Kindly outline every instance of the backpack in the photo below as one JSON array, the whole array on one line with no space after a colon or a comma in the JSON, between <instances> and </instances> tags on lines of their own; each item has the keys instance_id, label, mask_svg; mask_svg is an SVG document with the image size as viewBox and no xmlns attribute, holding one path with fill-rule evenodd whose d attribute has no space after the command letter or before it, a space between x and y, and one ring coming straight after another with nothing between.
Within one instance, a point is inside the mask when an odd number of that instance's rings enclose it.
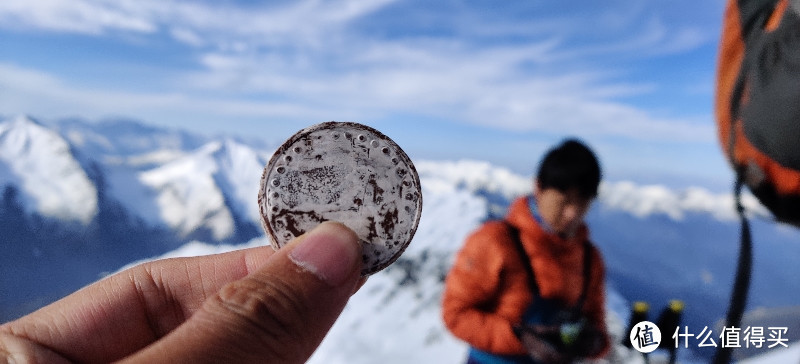
<instances>
[{"instance_id":1,"label":"backpack","mask_svg":"<svg viewBox=\"0 0 800 364\"><path fill-rule=\"evenodd\" d=\"M800 9L796 9L786 0L729 0L723 23L723 31L720 47L717 81L716 110L718 134L724 153L736 173L738 181L747 186L753 194L780 221L800 226L800 140Z\"/></svg>"},{"instance_id":2,"label":"backpack","mask_svg":"<svg viewBox=\"0 0 800 364\"><path fill-rule=\"evenodd\" d=\"M741 239L736 275L724 326L739 327L747 299L752 265L752 242L750 229L741 200L741 190L745 184L757 199L780 221L800 227L800 148L796 145L800 140L800 2L784 0L729 0L724 17L718 64L716 105L715 106L718 134L724 153L736 174L734 193L736 206L741 223ZM731 347L722 347L717 350L713 363L729 363L732 354Z\"/></svg>"}]
</instances>

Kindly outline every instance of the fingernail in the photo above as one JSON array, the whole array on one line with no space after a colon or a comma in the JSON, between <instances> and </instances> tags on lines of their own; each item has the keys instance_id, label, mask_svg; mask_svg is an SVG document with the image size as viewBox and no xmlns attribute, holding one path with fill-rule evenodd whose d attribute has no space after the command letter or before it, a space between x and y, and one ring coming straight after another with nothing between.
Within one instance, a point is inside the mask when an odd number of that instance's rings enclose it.
<instances>
[{"instance_id":1,"label":"fingernail","mask_svg":"<svg viewBox=\"0 0 800 364\"><path fill-rule=\"evenodd\" d=\"M303 241L289 253L290 260L303 269L310 272L331 286L338 286L344 283L352 276L360 257L360 247L357 236L343 225L336 223L326 222L307 233Z\"/></svg>"}]
</instances>

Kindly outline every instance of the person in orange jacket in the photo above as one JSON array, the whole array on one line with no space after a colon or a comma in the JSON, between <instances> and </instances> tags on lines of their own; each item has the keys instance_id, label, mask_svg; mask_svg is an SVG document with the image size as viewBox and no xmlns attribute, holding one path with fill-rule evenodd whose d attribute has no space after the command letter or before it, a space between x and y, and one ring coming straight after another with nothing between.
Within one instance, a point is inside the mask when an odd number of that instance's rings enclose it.
<instances>
[{"instance_id":1,"label":"person in orange jacket","mask_svg":"<svg viewBox=\"0 0 800 364\"><path fill-rule=\"evenodd\" d=\"M516 199L511 205L504 221L488 221L470 235L459 252L447 277L442 304L442 315L447 328L456 336L470 345L468 364L568 362L579 357L603 357L610 346L605 321L605 272L601 254L590 242L584 218L597 194L601 176L600 166L594 153L579 141L570 138L549 151L542 160L535 181L533 194ZM558 321L563 316L573 316L568 320Z\"/></svg>"}]
</instances>

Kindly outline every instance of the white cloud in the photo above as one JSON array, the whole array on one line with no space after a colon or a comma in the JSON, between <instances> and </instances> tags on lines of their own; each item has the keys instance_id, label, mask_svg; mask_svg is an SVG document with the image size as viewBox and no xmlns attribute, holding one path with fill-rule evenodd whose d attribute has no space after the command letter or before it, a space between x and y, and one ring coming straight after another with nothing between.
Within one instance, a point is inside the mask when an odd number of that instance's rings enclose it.
<instances>
[{"instance_id":1,"label":"white cloud","mask_svg":"<svg viewBox=\"0 0 800 364\"><path fill-rule=\"evenodd\" d=\"M243 117L280 118L291 120L327 120L330 116L322 110L313 110L297 104L281 102L253 101L196 96L176 92L150 93L85 87L65 82L52 75L31 69L0 63L0 111L9 114L35 114L40 117L55 118L77 115L93 118L101 118L113 115L180 115L180 118L155 118L157 122L182 123L187 126L204 115L210 115L219 122ZM173 119L185 119L180 122Z\"/></svg>"},{"instance_id":2,"label":"white cloud","mask_svg":"<svg viewBox=\"0 0 800 364\"><path fill-rule=\"evenodd\" d=\"M389 38L359 31L354 24L395 4L395 0L298 1L279 6L240 6L160 0L5 0L0 2L0 24L101 35L125 32L166 35L193 48L200 70L173 70L161 92L132 91L69 84L46 72L0 64L0 84L15 96L0 100L4 112L43 112L42 107L68 114L136 114L140 110L190 116L204 111L225 118L252 117L324 120L326 115L343 115L357 119L400 112L512 130L580 131L587 134L624 136L636 139L713 140L710 121L663 117L620 101L618 97L643 94L657 89L650 81L626 80L623 69L607 69L593 63L594 58L678 52L699 46L709 38L701 30L687 26L668 26L658 17L648 16L649 6L612 4L594 19L590 8L581 18L540 15L540 19L500 21L499 17L485 17L474 9L463 9L445 24L453 34ZM590 21L599 35L583 45L572 44L580 21ZM540 39L495 44L484 39L507 35ZM607 34L620 35L618 40Z\"/></svg>"},{"instance_id":3,"label":"white cloud","mask_svg":"<svg viewBox=\"0 0 800 364\"><path fill-rule=\"evenodd\" d=\"M685 218L686 214L696 212L709 213L719 220L730 221L738 219L734 198L731 194L714 194L702 188L693 187L680 191L673 190L661 185L639 185L626 181L601 184L600 197L606 207L625 210L641 217L653 214L664 214L675 220L681 220ZM746 191L742 194L742 203L746 208L747 213L761 218L769 218L770 214L753 195Z\"/></svg>"},{"instance_id":4,"label":"white cloud","mask_svg":"<svg viewBox=\"0 0 800 364\"><path fill-rule=\"evenodd\" d=\"M193 46L198 47L204 46L206 43L204 39L199 35L193 31L188 29L176 27L172 29L170 33L174 39Z\"/></svg>"},{"instance_id":5,"label":"white cloud","mask_svg":"<svg viewBox=\"0 0 800 364\"><path fill-rule=\"evenodd\" d=\"M189 114L204 112L224 118L252 117L327 120L333 114L361 120L398 111L407 111L452 120L518 131L544 130L554 132L579 130L586 135L619 135L636 139L660 139L710 141L715 136L710 124L677 119L664 119L627 105L612 101L609 97L647 91L646 85L612 83L607 75L597 72L530 76L515 70L519 64L534 59L551 47L549 43L518 49L467 50L454 45L442 47L435 44L419 47L409 44L381 44L369 45L359 56L332 54L328 58L346 72L329 73L277 56L242 57L225 53L209 53L202 58L207 71L186 76L174 83L183 85L174 91L149 93L94 89L65 84L54 76L28 69L0 64L0 83L14 96L0 101L0 108L7 112L44 112L41 105L49 105L53 114L85 115L124 114L146 110ZM275 100L237 100L236 93L253 93L279 95ZM230 97L195 96L197 89L235 95Z\"/></svg>"},{"instance_id":6,"label":"white cloud","mask_svg":"<svg viewBox=\"0 0 800 364\"><path fill-rule=\"evenodd\" d=\"M19 27L98 35L116 31L125 31L137 33L154 33L163 29L177 40L193 46L205 45L202 39L210 40L222 49L243 41L253 46L294 43L299 41L313 43L319 41L319 37L340 26L379 9L395 0L350 0L337 2L310 0L291 2L282 7L255 6L235 7L230 5L206 4L175 0L3 0L0 4L0 26L15 30Z\"/></svg>"},{"instance_id":7,"label":"white cloud","mask_svg":"<svg viewBox=\"0 0 800 364\"><path fill-rule=\"evenodd\" d=\"M47 30L94 34L102 33L108 30L119 30L148 33L155 31L156 26L146 15L132 7L134 3L130 1L43 0L32 1L22 0L5 0L0 3L0 23L7 27L13 27L17 26L39 28Z\"/></svg>"},{"instance_id":8,"label":"white cloud","mask_svg":"<svg viewBox=\"0 0 800 364\"><path fill-rule=\"evenodd\" d=\"M715 137L709 120L699 121L660 117L626 104L613 101L614 97L649 92L651 85L614 82L612 72L592 71L530 75L520 70L521 64L535 62L557 44L550 42L523 47L499 47L475 51L457 43L445 44L432 42L428 44L375 43L318 55L344 72L326 73L307 67L303 61L289 63L287 58L270 56L243 57L227 54L208 54L203 58L207 71L191 75L187 82L206 89L222 89L281 95L285 99L330 110L334 114L346 109L382 114L397 110L406 110L451 120L521 131L542 130L554 131L579 130L584 133L620 135L637 139L660 139L710 141Z\"/></svg>"},{"instance_id":9,"label":"white cloud","mask_svg":"<svg viewBox=\"0 0 800 364\"><path fill-rule=\"evenodd\" d=\"M63 115L68 114L82 115L86 112L95 113L116 113L150 107L159 107L179 102L183 97L177 94L149 94L87 88L65 83L56 76L35 70L8 64L0 63L0 87L6 94L0 100L0 109L7 112L23 114L34 110L38 112L48 113L52 111Z\"/></svg>"}]
</instances>

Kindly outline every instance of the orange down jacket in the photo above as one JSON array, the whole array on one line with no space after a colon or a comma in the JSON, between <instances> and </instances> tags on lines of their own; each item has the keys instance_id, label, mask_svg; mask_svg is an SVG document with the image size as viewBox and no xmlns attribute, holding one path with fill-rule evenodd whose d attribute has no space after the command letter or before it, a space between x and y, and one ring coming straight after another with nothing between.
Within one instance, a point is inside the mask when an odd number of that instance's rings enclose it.
<instances>
[{"instance_id":1,"label":"orange down jacket","mask_svg":"<svg viewBox=\"0 0 800 364\"><path fill-rule=\"evenodd\" d=\"M477 349L499 355L522 355L527 353L512 331L512 325L520 322L523 314L533 301L524 267L507 228L502 222L493 221L485 224L470 235L459 252L447 277L442 304L442 314L446 326L454 335ZM520 239L531 261L542 297L560 299L571 305L577 304L583 285L583 268L584 250L582 242L588 240L588 231L583 225L573 239L566 240L545 232L536 221L530 211L527 198L523 197L513 202L505 219L519 230ZM593 254L589 287L583 311L590 322L605 333L608 344L604 308L605 301L604 266L599 252L593 245L590 250ZM608 347L599 356L604 355Z\"/></svg>"}]
</instances>

